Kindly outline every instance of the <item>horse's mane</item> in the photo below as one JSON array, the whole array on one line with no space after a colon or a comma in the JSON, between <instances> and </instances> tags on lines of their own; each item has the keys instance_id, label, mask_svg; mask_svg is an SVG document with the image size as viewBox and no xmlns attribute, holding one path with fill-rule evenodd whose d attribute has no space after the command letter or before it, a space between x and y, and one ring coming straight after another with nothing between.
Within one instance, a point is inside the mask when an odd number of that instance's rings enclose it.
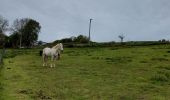
<instances>
[{"instance_id":1,"label":"horse's mane","mask_svg":"<svg viewBox=\"0 0 170 100\"><path fill-rule=\"evenodd\" d=\"M54 49L58 49L60 47L60 43L52 47Z\"/></svg>"}]
</instances>

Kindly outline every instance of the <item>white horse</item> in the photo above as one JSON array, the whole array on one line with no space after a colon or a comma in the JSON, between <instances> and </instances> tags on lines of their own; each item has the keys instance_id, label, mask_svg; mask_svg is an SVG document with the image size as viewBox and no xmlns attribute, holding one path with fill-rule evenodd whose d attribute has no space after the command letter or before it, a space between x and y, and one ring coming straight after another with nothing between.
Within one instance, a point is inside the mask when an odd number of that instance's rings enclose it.
<instances>
[{"instance_id":1,"label":"white horse","mask_svg":"<svg viewBox=\"0 0 170 100\"><path fill-rule=\"evenodd\" d=\"M48 57L52 56L51 57L51 62L50 66L53 67L55 67L55 65L54 61L58 58L59 60L60 56L62 50L63 52L63 45L64 44L60 43L55 46L51 48L46 47L46 48L43 49L43 55L42 53L43 57L43 66L47 66Z\"/></svg>"}]
</instances>

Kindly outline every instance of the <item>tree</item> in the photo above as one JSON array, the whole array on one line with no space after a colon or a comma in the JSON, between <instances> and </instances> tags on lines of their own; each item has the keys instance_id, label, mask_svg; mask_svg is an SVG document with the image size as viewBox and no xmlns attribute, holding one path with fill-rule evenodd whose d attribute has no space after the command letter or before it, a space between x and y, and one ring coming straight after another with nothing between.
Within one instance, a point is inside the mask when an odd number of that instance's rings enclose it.
<instances>
[{"instance_id":1,"label":"tree","mask_svg":"<svg viewBox=\"0 0 170 100\"><path fill-rule=\"evenodd\" d=\"M88 37L83 35L80 35L76 37L74 41L74 42L83 43L88 43L89 42L89 38Z\"/></svg>"},{"instance_id":2,"label":"tree","mask_svg":"<svg viewBox=\"0 0 170 100\"><path fill-rule=\"evenodd\" d=\"M121 42L122 43L123 43L123 39L126 37L122 34L118 36L120 38Z\"/></svg>"},{"instance_id":3,"label":"tree","mask_svg":"<svg viewBox=\"0 0 170 100\"><path fill-rule=\"evenodd\" d=\"M9 36L9 43L10 41L9 45L10 43L13 48L17 48L19 46L20 42L20 34L16 32L12 34Z\"/></svg>"},{"instance_id":4,"label":"tree","mask_svg":"<svg viewBox=\"0 0 170 100\"><path fill-rule=\"evenodd\" d=\"M41 41L39 41L36 43L40 46L41 45L43 45L43 41L39 40Z\"/></svg>"},{"instance_id":5,"label":"tree","mask_svg":"<svg viewBox=\"0 0 170 100\"><path fill-rule=\"evenodd\" d=\"M3 34L4 34L4 33L8 28L8 24L9 26L8 21L9 20L7 20L1 16L0 17L0 33Z\"/></svg>"},{"instance_id":6,"label":"tree","mask_svg":"<svg viewBox=\"0 0 170 100\"><path fill-rule=\"evenodd\" d=\"M8 27L8 20L7 20L1 16L0 17L0 45L6 45L4 44L5 42L5 37L6 39L5 31L7 31Z\"/></svg>"},{"instance_id":7,"label":"tree","mask_svg":"<svg viewBox=\"0 0 170 100\"><path fill-rule=\"evenodd\" d=\"M18 34L20 38L19 37L20 43L20 48L22 43L22 46L29 47L30 47L36 42L38 38L38 34L40 31L41 27L39 23L39 22L36 21L32 19L26 18L22 18L24 19L17 19L15 20L11 29L15 35L15 37L17 33ZM16 43L18 43L17 41Z\"/></svg>"},{"instance_id":8,"label":"tree","mask_svg":"<svg viewBox=\"0 0 170 100\"><path fill-rule=\"evenodd\" d=\"M28 23L29 19L28 18L24 18L22 19L18 19L14 20L11 30L16 34L14 34L16 37L17 33L19 37L19 43L21 49L22 44L23 30L24 29L26 24ZM18 43L18 42L17 41L17 43Z\"/></svg>"},{"instance_id":9,"label":"tree","mask_svg":"<svg viewBox=\"0 0 170 100\"><path fill-rule=\"evenodd\" d=\"M12 31L15 32L21 32L25 26L26 24L29 20L28 18L21 18L23 19L18 19L14 20L13 24L11 28Z\"/></svg>"},{"instance_id":10,"label":"tree","mask_svg":"<svg viewBox=\"0 0 170 100\"><path fill-rule=\"evenodd\" d=\"M40 32L41 27L39 23L39 22L36 21L32 19L29 19L29 20L26 24L23 30L22 29L23 39L23 45L27 47L30 47L31 46L37 41L39 32Z\"/></svg>"}]
</instances>

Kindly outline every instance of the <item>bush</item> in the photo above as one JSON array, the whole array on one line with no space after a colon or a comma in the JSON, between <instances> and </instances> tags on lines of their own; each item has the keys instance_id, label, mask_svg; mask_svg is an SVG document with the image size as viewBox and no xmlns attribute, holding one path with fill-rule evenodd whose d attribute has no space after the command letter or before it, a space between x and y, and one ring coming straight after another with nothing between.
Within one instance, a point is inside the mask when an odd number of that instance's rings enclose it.
<instances>
[{"instance_id":1,"label":"bush","mask_svg":"<svg viewBox=\"0 0 170 100\"><path fill-rule=\"evenodd\" d=\"M80 35L76 37L73 41L79 43L88 43L89 41L88 37L83 35Z\"/></svg>"}]
</instances>

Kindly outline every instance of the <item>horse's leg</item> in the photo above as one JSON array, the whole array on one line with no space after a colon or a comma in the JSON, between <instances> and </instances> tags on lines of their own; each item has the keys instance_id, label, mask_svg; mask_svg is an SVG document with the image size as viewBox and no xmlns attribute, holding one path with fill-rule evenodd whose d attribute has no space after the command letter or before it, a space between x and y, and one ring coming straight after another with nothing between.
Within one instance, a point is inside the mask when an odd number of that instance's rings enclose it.
<instances>
[{"instance_id":1,"label":"horse's leg","mask_svg":"<svg viewBox=\"0 0 170 100\"><path fill-rule=\"evenodd\" d=\"M57 56L55 55L53 59L53 67L55 67L55 63Z\"/></svg>"},{"instance_id":2,"label":"horse's leg","mask_svg":"<svg viewBox=\"0 0 170 100\"><path fill-rule=\"evenodd\" d=\"M55 58L54 60L57 61L58 59L58 53L57 55L56 53Z\"/></svg>"},{"instance_id":3,"label":"horse's leg","mask_svg":"<svg viewBox=\"0 0 170 100\"><path fill-rule=\"evenodd\" d=\"M45 55L45 66L48 66L48 56Z\"/></svg>"},{"instance_id":4,"label":"horse's leg","mask_svg":"<svg viewBox=\"0 0 170 100\"><path fill-rule=\"evenodd\" d=\"M58 60L60 60L60 53L58 53Z\"/></svg>"},{"instance_id":5,"label":"horse's leg","mask_svg":"<svg viewBox=\"0 0 170 100\"><path fill-rule=\"evenodd\" d=\"M57 56L54 56L53 63L53 67L55 67L55 63L56 59Z\"/></svg>"},{"instance_id":6,"label":"horse's leg","mask_svg":"<svg viewBox=\"0 0 170 100\"><path fill-rule=\"evenodd\" d=\"M52 54L51 59L51 65L50 65L52 69L53 65L54 57Z\"/></svg>"},{"instance_id":7,"label":"horse's leg","mask_svg":"<svg viewBox=\"0 0 170 100\"><path fill-rule=\"evenodd\" d=\"M44 55L44 65L47 66L48 66L47 62L48 58L48 56Z\"/></svg>"},{"instance_id":8,"label":"horse's leg","mask_svg":"<svg viewBox=\"0 0 170 100\"><path fill-rule=\"evenodd\" d=\"M43 53L43 66L45 66L45 55Z\"/></svg>"}]
</instances>

